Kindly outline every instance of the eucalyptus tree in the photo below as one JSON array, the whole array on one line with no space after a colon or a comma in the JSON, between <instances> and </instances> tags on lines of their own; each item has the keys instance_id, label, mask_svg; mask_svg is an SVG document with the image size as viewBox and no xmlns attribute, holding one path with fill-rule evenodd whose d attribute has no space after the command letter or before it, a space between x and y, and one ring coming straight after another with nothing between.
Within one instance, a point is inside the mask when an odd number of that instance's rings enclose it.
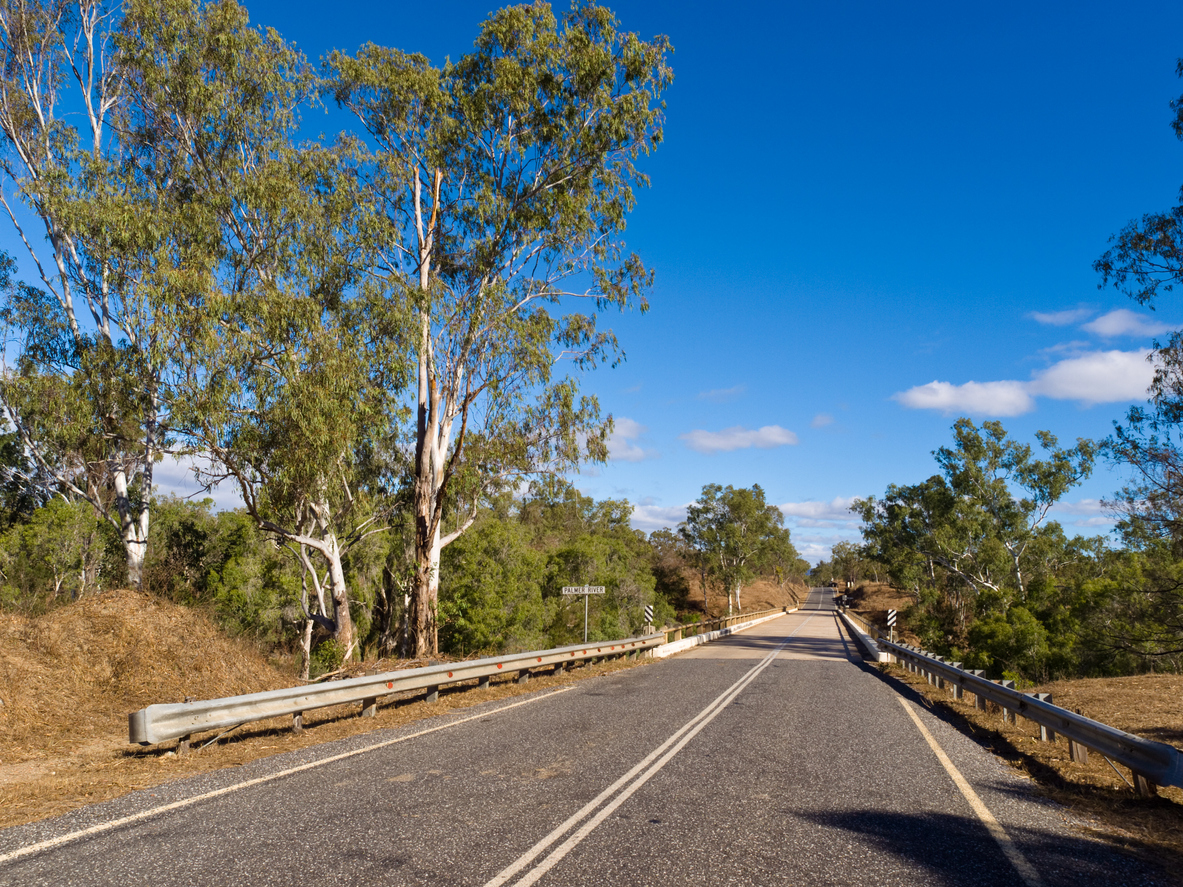
<instances>
[{"instance_id":1,"label":"eucalyptus tree","mask_svg":"<svg viewBox=\"0 0 1183 887\"><path fill-rule=\"evenodd\" d=\"M437 69L423 56L369 44L353 56L333 54L328 65L335 100L358 116L371 156L357 170L375 217L369 229L381 254L371 271L399 289L413 308L417 332L408 346L415 370L413 466L416 574L409 621L416 656L435 650L440 550L472 524L481 495L522 475L575 469L583 460L604 461L611 420L602 416L596 398L579 394L578 373L621 356L615 335L597 327L597 310L645 305L652 276L636 255L626 254L621 237L638 188L648 183L635 162L661 140L663 113L660 95L672 79L665 37L646 41L620 30L606 8L579 2L560 20L544 2L498 10L482 26L473 51ZM569 360L573 373L556 374L559 359Z\"/></svg>"},{"instance_id":2,"label":"eucalyptus tree","mask_svg":"<svg viewBox=\"0 0 1183 887\"><path fill-rule=\"evenodd\" d=\"M349 550L386 526L374 485L382 483L393 443L389 431L400 412L391 398L401 391L400 303L359 279L358 196L341 150L299 142L300 110L317 97L317 78L303 57L274 33L250 26L246 11L231 1L209 6L178 0L154 6L153 25L122 40L134 115L127 122L139 169L147 181L169 183L152 197L174 217L187 219L185 256L193 258L192 269L180 263L172 286L157 297L167 316L176 365L171 383L173 422L177 437L203 458L196 473L208 483L229 478L238 487L249 515L280 544L289 547L304 570L305 646L310 642L313 620L324 625L348 659L356 645L344 559Z\"/></svg>"},{"instance_id":3,"label":"eucalyptus tree","mask_svg":"<svg viewBox=\"0 0 1183 887\"><path fill-rule=\"evenodd\" d=\"M1040 543L1062 538L1057 524L1048 521L1049 511L1066 493L1091 473L1098 446L1084 438L1065 450L1048 431L1036 435L1048 458L1036 459L1030 446L1010 439L1000 422L985 422L980 430L966 417L954 424L954 446L939 448L934 454L943 473L916 485L890 485L882 499L858 500L851 508L863 518L863 534L870 553L887 566L893 581L917 588L925 577L935 583L937 565L955 580L949 586L953 607L963 630L973 617L979 596L986 592L992 606L1005 612L1016 598L1021 603L1026 597L1029 569L1045 555Z\"/></svg>"},{"instance_id":4,"label":"eucalyptus tree","mask_svg":"<svg viewBox=\"0 0 1183 887\"><path fill-rule=\"evenodd\" d=\"M686 521L679 527L687 541L700 552L707 570L714 575L727 592L729 616L733 611L733 605L742 611L741 594L744 586L754 575L753 567L765 554L789 541L783 526L783 514L776 506L767 504L760 485L747 489L708 483L697 501L688 506Z\"/></svg>"},{"instance_id":5,"label":"eucalyptus tree","mask_svg":"<svg viewBox=\"0 0 1183 887\"><path fill-rule=\"evenodd\" d=\"M1098 445L1088 439L1078 439L1076 445L1067 449L1060 448L1056 437L1048 431L1037 431L1035 436L1048 458L1036 459L1030 446L1010 439L1000 422L986 421L979 430L969 419L961 418L954 425L955 447L940 447L934 455L956 495L980 509L1009 559L1013 578L1019 597L1025 598L1024 560L1033 541L1039 538L1050 509L1069 490L1090 476L1097 455Z\"/></svg>"},{"instance_id":6,"label":"eucalyptus tree","mask_svg":"<svg viewBox=\"0 0 1183 887\"><path fill-rule=\"evenodd\" d=\"M168 355L160 347L151 295L162 255L152 214L134 209L136 196L121 187L128 152L115 121L125 100L125 75L118 43L119 34L138 27L139 6L125 12L91 0L2 0L0 8L0 202L39 285L10 287L3 304L6 356L17 358L0 376L0 400L25 449L52 492L85 501L117 528L126 550L128 579L140 586L148 529L153 467L166 447L167 409L162 398Z\"/></svg>"},{"instance_id":7,"label":"eucalyptus tree","mask_svg":"<svg viewBox=\"0 0 1183 887\"><path fill-rule=\"evenodd\" d=\"M1156 342L1153 357L1156 367L1148 404L1132 406L1107 443L1109 457L1133 469L1131 482L1118 493L1113 504L1124 514L1123 529L1129 543L1138 548L1162 539L1175 557L1183 556L1183 435L1183 332L1176 330L1162 343ZM1102 286L1112 285L1139 303L1154 308L1162 295L1169 294L1183 279L1183 203L1168 210L1148 213L1133 221L1111 239L1113 245L1094 264ZM1183 95L1169 104L1174 113L1171 125L1176 137L1183 141ZM1176 71L1183 78L1183 59L1178 60Z\"/></svg>"}]
</instances>

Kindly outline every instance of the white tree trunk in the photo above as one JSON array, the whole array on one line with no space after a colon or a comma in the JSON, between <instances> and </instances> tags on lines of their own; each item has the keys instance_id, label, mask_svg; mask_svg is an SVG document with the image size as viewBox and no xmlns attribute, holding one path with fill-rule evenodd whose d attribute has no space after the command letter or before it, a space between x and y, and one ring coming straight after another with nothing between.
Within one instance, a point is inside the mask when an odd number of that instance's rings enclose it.
<instances>
[{"instance_id":1,"label":"white tree trunk","mask_svg":"<svg viewBox=\"0 0 1183 887\"><path fill-rule=\"evenodd\" d=\"M310 671L311 637L314 625L314 621L310 619L306 619L300 642L301 656L300 678L305 681L309 679Z\"/></svg>"},{"instance_id":2,"label":"white tree trunk","mask_svg":"<svg viewBox=\"0 0 1183 887\"><path fill-rule=\"evenodd\" d=\"M351 616L348 589L343 571L340 549L335 534L331 532L326 534L325 546L321 554L329 561L330 592L333 604L333 618L336 625L334 639L343 651L343 660L348 661L352 658L356 642L354 627Z\"/></svg>"}]
</instances>

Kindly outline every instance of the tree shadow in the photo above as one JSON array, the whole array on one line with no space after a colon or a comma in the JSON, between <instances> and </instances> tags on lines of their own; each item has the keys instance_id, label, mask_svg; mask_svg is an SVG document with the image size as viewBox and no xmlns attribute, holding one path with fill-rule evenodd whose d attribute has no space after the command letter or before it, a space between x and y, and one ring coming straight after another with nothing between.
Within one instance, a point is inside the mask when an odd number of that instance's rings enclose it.
<instances>
[{"instance_id":1,"label":"tree shadow","mask_svg":"<svg viewBox=\"0 0 1183 887\"><path fill-rule=\"evenodd\" d=\"M951 885L996 885L1022 884L1022 880L982 823L970 818L933 813L905 813L876 810L852 810L844 811L819 811L796 814L823 827L857 835L870 852L893 856L910 867L918 866L935 875L940 883ZM1171 877L1145 860L1099 842L1031 828L1009 829L1008 834L1019 850L1037 870L1045 885L1071 887L1114 887L1120 885L1154 887L1176 883Z\"/></svg>"}]
</instances>

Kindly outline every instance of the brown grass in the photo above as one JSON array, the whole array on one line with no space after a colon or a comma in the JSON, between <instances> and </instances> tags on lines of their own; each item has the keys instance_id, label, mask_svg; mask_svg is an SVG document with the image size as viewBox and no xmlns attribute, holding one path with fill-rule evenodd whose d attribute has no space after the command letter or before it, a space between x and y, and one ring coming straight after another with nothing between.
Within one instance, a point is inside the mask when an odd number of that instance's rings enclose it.
<instances>
[{"instance_id":1,"label":"brown grass","mask_svg":"<svg viewBox=\"0 0 1183 887\"><path fill-rule=\"evenodd\" d=\"M741 598L744 612L763 610L787 606L791 608L799 605L808 594L808 589L804 584L790 580L782 587L778 587L774 580L758 577L742 589ZM727 615L727 596L712 588L709 598L709 619ZM689 601L692 607L700 612L702 608L702 590L698 575L687 572L691 590Z\"/></svg>"},{"instance_id":2,"label":"brown grass","mask_svg":"<svg viewBox=\"0 0 1183 887\"><path fill-rule=\"evenodd\" d=\"M865 619L881 627L886 625L887 611L892 608L900 614L897 618L897 639L904 643L915 644L919 640L908 631L905 613L915 602L914 596L886 584L866 582L855 588L850 594L850 608Z\"/></svg>"},{"instance_id":3,"label":"brown grass","mask_svg":"<svg viewBox=\"0 0 1183 887\"><path fill-rule=\"evenodd\" d=\"M1055 743L1039 742L1039 726L1019 716L1015 725L1002 721L1001 710L991 703L985 712L977 710L969 693L960 701L928 684L925 679L894 665L885 668L891 675L913 686L952 722L1037 783L1043 793L1071 810L1099 835L1128 850L1152 859L1169 872L1183 872L1183 788L1161 788L1156 799L1139 799L1126 781L1131 774L1118 764L1118 773L1100 753L1090 752L1087 765L1071 761L1066 740L1060 736ZM1131 677L1059 681L1029 690L1052 693L1052 702L1131 733L1179 746L1183 731L1183 677L1172 675L1147 675Z\"/></svg>"},{"instance_id":4,"label":"brown grass","mask_svg":"<svg viewBox=\"0 0 1183 887\"><path fill-rule=\"evenodd\" d=\"M127 715L150 704L183 701L186 696L208 699L295 685L291 672L275 667L247 643L228 638L200 612L125 590L108 592L37 618L0 615L0 828L38 820L165 782L349 736L396 726L487 701L506 698L629 667L636 663L604 663L556 676L534 676L527 686L516 685L509 676L485 689L444 688L437 703L422 703L422 694L405 694L381 705L375 718L357 718L359 706L341 706L305 713L303 734L292 734L288 717L245 726L200 749L214 734L195 738L192 753L178 756L171 745L142 749L127 743ZM365 671L391 670L423 663L366 663Z\"/></svg>"}]
</instances>

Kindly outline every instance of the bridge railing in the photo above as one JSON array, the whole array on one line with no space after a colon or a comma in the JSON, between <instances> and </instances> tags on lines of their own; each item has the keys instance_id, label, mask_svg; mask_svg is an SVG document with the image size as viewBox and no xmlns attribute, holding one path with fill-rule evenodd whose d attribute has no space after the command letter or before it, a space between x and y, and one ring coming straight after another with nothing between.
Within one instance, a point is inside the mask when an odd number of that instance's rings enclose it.
<instances>
[{"instance_id":1,"label":"bridge railing","mask_svg":"<svg viewBox=\"0 0 1183 887\"><path fill-rule=\"evenodd\" d=\"M873 624L842 609L841 614L850 627L868 635L878 657L896 661L909 671L924 676L935 688L948 690L954 698L961 699L967 691L975 697L975 707L985 710L987 700L999 706L1005 719L1012 722L1020 715L1041 726L1041 740L1053 742L1059 733L1068 740L1071 759L1085 761L1090 749L1132 770L1136 792L1144 796L1153 794L1156 786L1183 786L1183 752L1170 745L1131 734L1053 704L1049 694L1020 692L1012 682L987 679L981 670L962 669L960 662L953 662L914 646L892 642Z\"/></svg>"},{"instance_id":2,"label":"bridge railing","mask_svg":"<svg viewBox=\"0 0 1183 887\"><path fill-rule=\"evenodd\" d=\"M667 643L749 622L771 615L788 612L790 608L784 607L738 613L731 616L709 619L672 626L667 626L662 629Z\"/></svg>"}]
</instances>

